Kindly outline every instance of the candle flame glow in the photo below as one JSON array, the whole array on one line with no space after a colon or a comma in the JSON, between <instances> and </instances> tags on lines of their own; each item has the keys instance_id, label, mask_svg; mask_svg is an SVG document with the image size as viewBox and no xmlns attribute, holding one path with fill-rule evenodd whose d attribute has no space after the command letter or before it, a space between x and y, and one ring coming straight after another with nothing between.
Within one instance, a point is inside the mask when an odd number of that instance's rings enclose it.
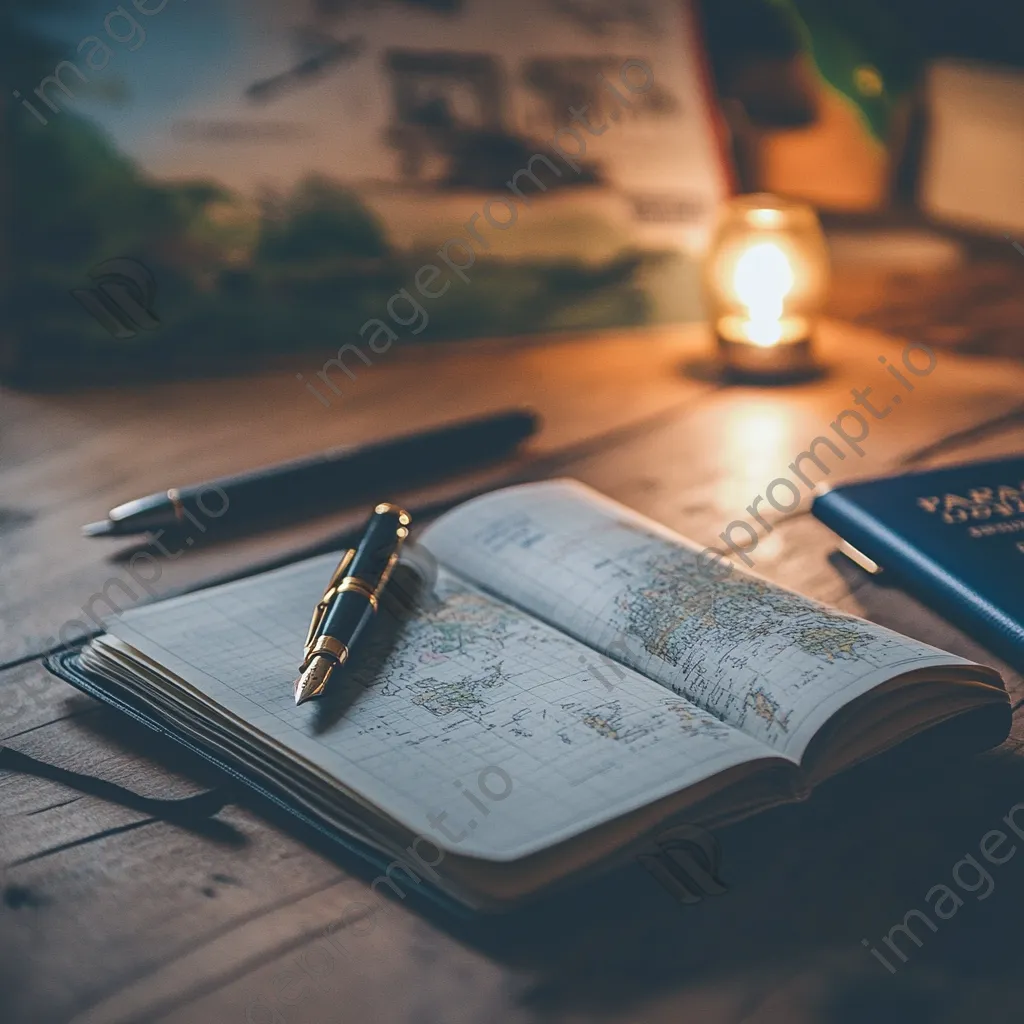
<instances>
[{"instance_id":1,"label":"candle flame glow","mask_svg":"<svg viewBox=\"0 0 1024 1024\"><path fill-rule=\"evenodd\" d=\"M744 327L752 343L762 347L769 347L778 343L782 335L781 321L785 298L793 288L795 282L793 270L785 253L776 243L765 241L751 246L738 260L735 267L734 286L737 295L748 311L749 321Z\"/></svg>"}]
</instances>

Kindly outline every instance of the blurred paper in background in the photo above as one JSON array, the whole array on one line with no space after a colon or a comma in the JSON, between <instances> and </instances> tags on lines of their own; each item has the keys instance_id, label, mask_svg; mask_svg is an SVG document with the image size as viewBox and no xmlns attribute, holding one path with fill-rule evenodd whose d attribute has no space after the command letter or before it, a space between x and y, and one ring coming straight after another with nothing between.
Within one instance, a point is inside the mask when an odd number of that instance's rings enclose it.
<instances>
[{"instance_id":1,"label":"blurred paper in background","mask_svg":"<svg viewBox=\"0 0 1024 1024\"><path fill-rule=\"evenodd\" d=\"M140 4L154 13L110 17L110 2L23 2L7 43L20 98L9 105L16 212L12 243L12 310L21 366L108 368L149 359L164 371L242 355L304 347L338 348L406 286L449 238L473 246L473 267L434 281L428 324L410 326L418 338L493 335L695 319L700 316L697 258L725 180L692 12L676 0L644 0L626 5L588 0L394 0L360 4L323 0L215 0ZM156 281L159 329L115 339L68 294L89 285L93 268L120 257L137 260ZM647 87L630 94L621 76Z\"/></svg>"},{"instance_id":2,"label":"blurred paper in background","mask_svg":"<svg viewBox=\"0 0 1024 1024\"><path fill-rule=\"evenodd\" d=\"M927 88L929 135L922 169L921 192L922 207L935 218L963 225L1024 236L1024 71L960 62L940 61L930 69Z\"/></svg>"}]
</instances>

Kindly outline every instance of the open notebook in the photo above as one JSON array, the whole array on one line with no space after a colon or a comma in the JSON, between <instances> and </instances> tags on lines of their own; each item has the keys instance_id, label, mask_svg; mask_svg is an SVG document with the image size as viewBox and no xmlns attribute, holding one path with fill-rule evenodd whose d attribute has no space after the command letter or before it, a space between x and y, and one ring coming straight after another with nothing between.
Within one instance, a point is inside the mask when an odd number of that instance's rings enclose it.
<instances>
[{"instance_id":1,"label":"open notebook","mask_svg":"<svg viewBox=\"0 0 1024 1024\"><path fill-rule=\"evenodd\" d=\"M429 526L409 555L431 579L420 600L377 617L371 634L341 677L337 700L295 707L291 693L310 612L338 558L331 555L127 612L81 653L82 666L184 733L323 823L398 858L420 837L435 885L471 907L506 906L572 875L601 869L633 855L670 822L719 823L805 796L817 782L930 726L984 707L1009 729L1009 702L997 672L836 611L738 570L717 582L699 571L696 548L674 533L570 480L516 486L467 502Z\"/></svg>"}]
</instances>

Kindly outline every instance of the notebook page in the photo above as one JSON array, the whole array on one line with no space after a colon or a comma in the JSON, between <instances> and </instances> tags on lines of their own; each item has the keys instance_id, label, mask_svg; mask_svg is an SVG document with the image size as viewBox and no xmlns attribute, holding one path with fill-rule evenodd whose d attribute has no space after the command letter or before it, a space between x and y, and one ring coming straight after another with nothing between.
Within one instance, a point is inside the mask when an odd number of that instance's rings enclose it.
<instances>
[{"instance_id":1,"label":"notebook page","mask_svg":"<svg viewBox=\"0 0 1024 1024\"><path fill-rule=\"evenodd\" d=\"M437 606L418 610L402 622L380 616L342 679L355 698L340 717L326 719L320 703L294 707L292 689L310 612L338 559L327 556L177 599L131 610L110 624L109 632L206 695L237 720L240 735L250 728L361 795L411 830L457 853L504 861L528 854L746 761L771 755L770 750L635 673L626 671L609 693L589 668L599 657L578 642L441 570L436 585Z\"/></svg>"},{"instance_id":2,"label":"notebook page","mask_svg":"<svg viewBox=\"0 0 1024 1024\"><path fill-rule=\"evenodd\" d=\"M729 578L717 582L700 571L697 548L672 531L572 480L521 485L478 498L447 514L427 530L421 541L436 557L465 576L628 665L793 759L799 759L818 728L848 701L910 668L971 663L866 621L849 616L736 569Z\"/></svg>"}]
</instances>

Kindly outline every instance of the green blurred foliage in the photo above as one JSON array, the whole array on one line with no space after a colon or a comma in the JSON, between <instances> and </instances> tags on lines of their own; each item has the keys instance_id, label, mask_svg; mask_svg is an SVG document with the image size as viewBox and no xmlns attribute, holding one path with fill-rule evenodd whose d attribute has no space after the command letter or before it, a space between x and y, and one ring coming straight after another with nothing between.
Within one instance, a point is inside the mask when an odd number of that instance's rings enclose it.
<instances>
[{"instance_id":1,"label":"green blurred foliage","mask_svg":"<svg viewBox=\"0 0 1024 1024\"><path fill-rule=\"evenodd\" d=\"M883 141L888 137L890 121L897 103L915 84L926 55L920 44L920 36L907 31L908 26L896 13L890 0L770 0L789 13L803 29L807 46L823 78L857 105L874 135Z\"/></svg>"},{"instance_id":2,"label":"green blurred foliage","mask_svg":"<svg viewBox=\"0 0 1024 1024\"><path fill-rule=\"evenodd\" d=\"M257 261L268 263L287 263L293 266L314 267L350 258L383 260L391 255L384 227L352 194L321 175L311 175L305 179L281 205L280 211L266 210L256 254Z\"/></svg>"},{"instance_id":3,"label":"green blurred foliage","mask_svg":"<svg viewBox=\"0 0 1024 1024\"><path fill-rule=\"evenodd\" d=\"M888 138L890 120L899 100L917 85L928 60L944 57L965 60L978 60L1024 68L1024 5L1018 0L752 0L755 5L773 10L800 32L824 79L857 104L876 137ZM877 73L881 88L877 89L872 71Z\"/></svg>"}]
</instances>

